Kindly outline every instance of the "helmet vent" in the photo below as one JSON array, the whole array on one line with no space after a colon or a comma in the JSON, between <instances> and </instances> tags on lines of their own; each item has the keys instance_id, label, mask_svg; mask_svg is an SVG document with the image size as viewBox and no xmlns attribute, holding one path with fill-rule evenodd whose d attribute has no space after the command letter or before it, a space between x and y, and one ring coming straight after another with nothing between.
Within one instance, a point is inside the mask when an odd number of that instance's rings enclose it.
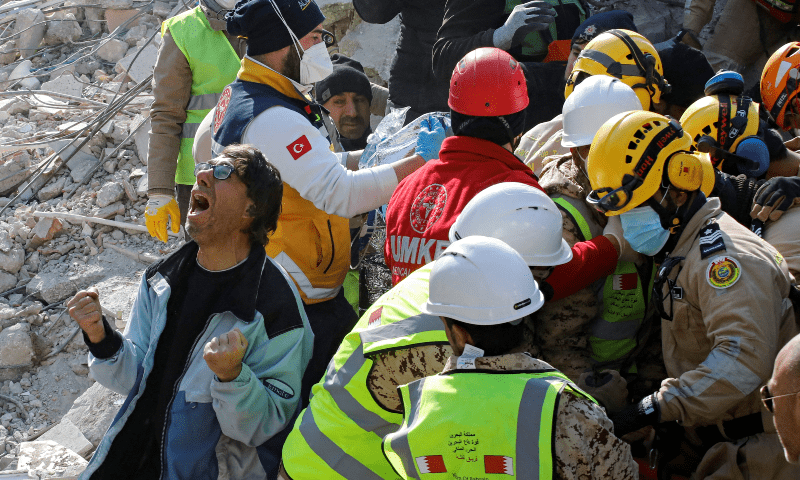
<instances>
[{"instance_id":1,"label":"helmet vent","mask_svg":"<svg viewBox=\"0 0 800 480\"><path fill-rule=\"evenodd\" d=\"M629 155L627 155L625 159L626 163L627 164L633 163L632 162L633 158Z\"/></svg>"},{"instance_id":2,"label":"helmet vent","mask_svg":"<svg viewBox=\"0 0 800 480\"><path fill-rule=\"evenodd\" d=\"M630 150L634 150L637 148L638 144L638 142L635 142L631 141L630 143L629 141L628 149Z\"/></svg>"},{"instance_id":3,"label":"helmet vent","mask_svg":"<svg viewBox=\"0 0 800 480\"><path fill-rule=\"evenodd\" d=\"M710 135L712 131L711 126L707 125L704 128L703 126L702 132L706 135ZM715 122L714 125L717 128L719 128L719 122ZM699 137L701 135L698 135L698 139Z\"/></svg>"}]
</instances>

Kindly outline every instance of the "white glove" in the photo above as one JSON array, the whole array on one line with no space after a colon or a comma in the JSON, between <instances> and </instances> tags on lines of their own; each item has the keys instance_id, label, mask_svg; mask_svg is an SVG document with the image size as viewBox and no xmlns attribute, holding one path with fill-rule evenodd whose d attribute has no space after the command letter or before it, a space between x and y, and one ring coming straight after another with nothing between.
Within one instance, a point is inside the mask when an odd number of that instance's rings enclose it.
<instances>
[{"instance_id":1,"label":"white glove","mask_svg":"<svg viewBox=\"0 0 800 480\"><path fill-rule=\"evenodd\" d=\"M618 261L621 262L635 262L640 258L640 254L632 249L623 234L623 230L619 216L608 217L608 222L603 231L604 236L615 238L620 247Z\"/></svg>"}]
</instances>

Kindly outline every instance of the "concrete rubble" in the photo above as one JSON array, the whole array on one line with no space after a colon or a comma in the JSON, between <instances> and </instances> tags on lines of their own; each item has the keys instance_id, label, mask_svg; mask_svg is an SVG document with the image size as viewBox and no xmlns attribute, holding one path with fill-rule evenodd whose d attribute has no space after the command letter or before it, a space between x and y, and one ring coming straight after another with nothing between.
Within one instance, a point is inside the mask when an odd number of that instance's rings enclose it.
<instances>
[{"instance_id":1,"label":"concrete rubble","mask_svg":"<svg viewBox=\"0 0 800 480\"><path fill-rule=\"evenodd\" d=\"M74 0L41 0L16 8L0 5L0 330L0 473L20 472L32 478L69 477L80 473L122 404L123 397L100 386L89 375L87 352L76 323L66 313L65 303L76 291L92 286L98 289L108 322L121 331L125 325L146 264L175 250L182 242L173 236L166 245L129 226L143 226L147 184L148 113L152 99L150 80L160 43L160 23L181 11L187 3L177 1L100 0L87 7ZM348 0L317 0L327 18L325 26L338 38L337 50L360 61L373 82L386 86L399 30L399 18L381 26L363 23ZM644 33L659 41L678 32L683 7L641 0L598 2L632 11ZM69 218L37 218L36 212L74 215ZM85 221L85 217L117 221L114 226Z\"/></svg>"}]
</instances>

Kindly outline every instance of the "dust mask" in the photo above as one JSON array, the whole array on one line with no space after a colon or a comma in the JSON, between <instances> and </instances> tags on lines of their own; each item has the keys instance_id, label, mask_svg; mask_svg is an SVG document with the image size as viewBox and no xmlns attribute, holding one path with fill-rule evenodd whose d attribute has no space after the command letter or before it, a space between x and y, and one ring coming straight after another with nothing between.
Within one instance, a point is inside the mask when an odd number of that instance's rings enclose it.
<instances>
[{"instance_id":1,"label":"dust mask","mask_svg":"<svg viewBox=\"0 0 800 480\"><path fill-rule=\"evenodd\" d=\"M305 50L301 58L300 67L300 83L304 85L309 85L320 81L328 77L333 71L333 66L331 60L324 42L320 42Z\"/></svg>"}]
</instances>

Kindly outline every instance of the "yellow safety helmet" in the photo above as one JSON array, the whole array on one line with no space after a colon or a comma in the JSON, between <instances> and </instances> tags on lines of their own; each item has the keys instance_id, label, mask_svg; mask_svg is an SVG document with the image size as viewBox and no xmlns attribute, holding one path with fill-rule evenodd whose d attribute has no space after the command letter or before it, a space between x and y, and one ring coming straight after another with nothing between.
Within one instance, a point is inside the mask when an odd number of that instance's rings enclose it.
<instances>
[{"instance_id":1,"label":"yellow safety helmet","mask_svg":"<svg viewBox=\"0 0 800 480\"><path fill-rule=\"evenodd\" d=\"M614 29L603 33L591 40L581 52L575 63L565 88L565 98L569 97L576 85L589 76L598 75L607 75L615 77L634 89L645 110L649 110L652 103L659 103L662 94L670 93L671 88L663 75L663 68L661 60L655 48L644 36L632 31L621 29Z\"/></svg>"},{"instance_id":2,"label":"yellow safety helmet","mask_svg":"<svg viewBox=\"0 0 800 480\"><path fill-rule=\"evenodd\" d=\"M713 187L715 178L713 168L707 155L688 152L692 141L675 120L648 111L629 111L614 116L600 128L591 147L586 163L588 176L593 190L587 198L588 202L609 216L619 215L643 204L656 193L664 180L680 190L692 191L701 190L708 195Z\"/></svg>"}]
</instances>

